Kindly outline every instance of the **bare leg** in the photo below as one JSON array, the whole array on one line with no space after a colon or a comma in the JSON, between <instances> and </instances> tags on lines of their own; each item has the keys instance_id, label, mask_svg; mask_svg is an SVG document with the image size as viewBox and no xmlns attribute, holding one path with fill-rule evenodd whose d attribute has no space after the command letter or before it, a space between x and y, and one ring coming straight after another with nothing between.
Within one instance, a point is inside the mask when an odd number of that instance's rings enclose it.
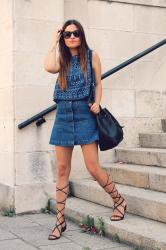
<instances>
[{"instance_id":1,"label":"bare leg","mask_svg":"<svg viewBox=\"0 0 166 250\"><path fill-rule=\"evenodd\" d=\"M64 216L65 205L69 188L69 177L71 169L71 162L73 147L55 146L55 149L57 161L57 168L56 187L56 212L57 210L56 218L57 220L56 225L51 234L50 234L48 239L54 240L60 238L61 232L66 229L66 224Z\"/></svg>"},{"instance_id":2,"label":"bare leg","mask_svg":"<svg viewBox=\"0 0 166 250\"><path fill-rule=\"evenodd\" d=\"M86 167L89 172L105 190L106 192L110 194L113 200L114 204L114 206L118 207L118 209L115 209L112 214L111 219L112 220L116 220L124 214L124 208L126 204L126 202L123 197L119 194L117 189L116 188L115 184L111 179L106 171L101 168L99 163L98 152L97 144L96 142L92 142L94 143L82 145L82 150Z\"/></svg>"}]
</instances>

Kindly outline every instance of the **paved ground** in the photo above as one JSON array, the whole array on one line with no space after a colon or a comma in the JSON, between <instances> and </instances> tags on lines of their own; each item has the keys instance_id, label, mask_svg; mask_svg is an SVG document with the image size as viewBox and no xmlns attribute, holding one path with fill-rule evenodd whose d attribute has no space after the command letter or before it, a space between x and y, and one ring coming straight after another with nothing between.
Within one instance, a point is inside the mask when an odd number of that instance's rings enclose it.
<instances>
[{"instance_id":1,"label":"paved ground","mask_svg":"<svg viewBox=\"0 0 166 250\"><path fill-rule=\"evenodd\" d=\"M132 250L134 249L121 243L114 242L109 239L105 237L101 237L97 235L90 235L86 233L81 232L80 227L72 222L67 220L67 230L61 235L63 235L60 239L51 241L47 239L49 234L54 226L55 222L55 215L51 214L36 213L36 214L17 215L12 217L0 216L0 250L56 250L96 250Z\"/></svg>"}]
</instances>

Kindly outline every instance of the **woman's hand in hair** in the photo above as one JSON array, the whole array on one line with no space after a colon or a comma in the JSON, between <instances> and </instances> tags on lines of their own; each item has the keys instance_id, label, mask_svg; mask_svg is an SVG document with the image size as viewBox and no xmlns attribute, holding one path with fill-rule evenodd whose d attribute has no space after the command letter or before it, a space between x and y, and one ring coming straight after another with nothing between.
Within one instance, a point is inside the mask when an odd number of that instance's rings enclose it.
<instances>
[{"instance_id":1,"label":"woman's hand in hair","mask_svg":"<svg viewBox=\"0 0 166 250\"><path fill-rule=\"evenodd\" d=\"M57 29L59 30L54 31L53 36L53 40L55 43L56 45L58 43L61 35L62 29L62 28Z\"/></svg>"}]
</instances>

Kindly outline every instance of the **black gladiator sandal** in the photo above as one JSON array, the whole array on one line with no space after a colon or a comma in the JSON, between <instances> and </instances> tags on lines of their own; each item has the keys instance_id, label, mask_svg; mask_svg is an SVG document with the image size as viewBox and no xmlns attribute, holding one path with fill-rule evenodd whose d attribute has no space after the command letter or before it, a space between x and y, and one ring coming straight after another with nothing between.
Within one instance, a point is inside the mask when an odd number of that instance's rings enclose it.
<instances>
[{"instance_id":1,"label":"black gladiator sandal","mask_svg":"<svg viewBox=\"0 0 166 250\"><path fill-rule=\"evenodd\" d=\"M106 185L102 186L107 193L111 195L111 196L113 200L117 198L119 198L118 201L114 202L113 211L116 210L123 216L117 215L112 215L112 216L110 219L112 221L118 221L123 220L124 216L127 206L127 203L124 207L122 204L125 199L119 194L117 188L116 190L115 183L112 181L109 182L109 178L110 176L107 172L108 177ZM111 184L114 184L114 185L111 191L107 191L105 188ZM124 213L123 213L117 208L120 206L124 208ZM117 196L113 197L111 194L114 193L117 192ZM118 205L118 203L121 197L122 199L122 200ZM113 217L117 217L117 219L113 218L115 219L112 218ZM115 191L114 189L115 187Z\"/></svg>"},{"instance_id":2,"label":"black gladiator sandal","mask_svg":"<svg viewBox=\"0 0 166 250\"><path fill-rule=\"evenodd\" d=\"M65 218L64 219L62 222L60 222L60 218L65 217L63 216L65 215L61 212L65 209L65 203L67 198L68 192L66 192L63 190L69 186L69 184L66 184L68 185L62 188L63 189L56 187L56 192L59 191L60 191L66 194L66 198L62 201L57 201L56 204L56 208L57 206L59 204L63 204L64 206L63 208L59 210L57 207L56 209L57 215L59 214L57 213L60 213L60 217L58 218L58 215L57 217L57 219L56 224L51 233L50 235L49 233L48 240L56 240L60 238L62 233L63 232L65 231L67 227L66 223ZM54 235L53 233L57 227L58 230L60 235L58 236ZM65 223L65 225L64 226L60 226L63 224ZM59 228L59 227L61 227L61 232Z\"/></svg>"}]
</instances>

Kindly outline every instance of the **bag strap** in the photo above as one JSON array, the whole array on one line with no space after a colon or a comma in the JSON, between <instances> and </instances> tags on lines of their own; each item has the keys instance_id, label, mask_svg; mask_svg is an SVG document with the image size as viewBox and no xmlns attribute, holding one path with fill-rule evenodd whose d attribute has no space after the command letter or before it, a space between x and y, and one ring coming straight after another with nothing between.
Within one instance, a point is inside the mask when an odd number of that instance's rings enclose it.
<instances>
[{"instance_id":1,"label":"bag strap","mask_svg":"<svg viewBox=\"0 0 166 250\"><path fill-rule=\"evenodd\" d=\"M90 66L91 71L91 75L92 83L94 83L94 75L92 65L92 49L90 49L89 52Z\"/></svg>"},{"instance_id":2,"label":"bag strap","mask_svg":"<svg viewBox=\"0 0 166 250\"><path fill-rule=\"evenodd\" d=\"M95 83L94 78L95 80L94 76L94 72L92 66L92 51L90 48L89 53L90 64L91 72L91 80L92 78L91 87L91 92L92 90L94 97L95 95ZM97 114L95 115L99 115L102 110L101 104L100 106L99 104L100 112Z\"/></svg>"}]
</instances>

